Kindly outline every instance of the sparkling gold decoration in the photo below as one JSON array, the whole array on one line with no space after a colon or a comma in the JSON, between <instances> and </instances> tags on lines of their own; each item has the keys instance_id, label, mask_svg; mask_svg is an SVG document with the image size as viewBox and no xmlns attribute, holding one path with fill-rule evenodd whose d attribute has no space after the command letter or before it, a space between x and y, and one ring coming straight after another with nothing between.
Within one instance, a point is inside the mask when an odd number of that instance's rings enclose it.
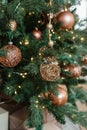
<instances>
[{"instance_id":1,"label":"sparkling gold decoration","mask_svg":"<svg viewBox=\"0 0 87 130\"><path fill-rule=\"evenodd\" d=\"M51 57L53 58L50 57L48 57L44 59L44 63L40 65L40 73L43 80L50 81L56 81L60 76L60 66L59 68L58 63L56 59L57 58Z\"/></svg>"},{"instance_id":2,"label":"sparkling gold decoration","mask_svg":"<svg viewBox=\"0 0 87 130\"><path fill-rule=\"evenodd\" d=\"M54 45L54 41L52 39L52 35L54 32L52 22L52 20L54 16L52 12L51 11L48 15L48 21L49 21L47 25L48 31L49 32L48 37L49 39L48 44L52 49ZM50 8L52 6L52 2L54 1L50 0L49 3Z\"/></svg>"},{"instance_id":3,"label":"sparkling gold decoration","mask_svg":"<svg viewBox=\"0 0 87 130\"><path fill-rule=\"evenodd\" d=\"M4 49L7 53L8 54L4 57L0 57L0 62L6 67L14 67L19 64L22 58L22 55L20 49L14 45L10 44L6 45L1 49Z\"/></svg>"},{"instance_id":4,"label":"sparkling gold decoration","mask_svg":"<svg viewBox=\"0 0 87 130\"><path fill-rule=\"evenodd\" d=\"M48 48L46 46L42 46L39 50L39 54L42 55L43 55L44 51Z\"/></svg>"},{"instance_id":5,"label":"sparkling gold decoration","mask_svg":"<svg viewBox=\"0 0 87 130\"><path fill-rule=\"evenodd\" d=\"M62 25L61 26L62 29L72 29L73 25L74 27L75 20L74 15L69 11L62 11L62 13L61 11L57 17L57 21L60 22L61 22Z\"/></svg>"},{"instance_id":6,"label":"sparkling gold decoration","mask_svg":"<svg viewBox=\"0 0 87 130\"><path fill-rule=\"evenodd\" d=\"M8 25L12 31L15 31L17 27L17 22L13 19L11 19L8 24Z\"/></svg>"}]
</instances>

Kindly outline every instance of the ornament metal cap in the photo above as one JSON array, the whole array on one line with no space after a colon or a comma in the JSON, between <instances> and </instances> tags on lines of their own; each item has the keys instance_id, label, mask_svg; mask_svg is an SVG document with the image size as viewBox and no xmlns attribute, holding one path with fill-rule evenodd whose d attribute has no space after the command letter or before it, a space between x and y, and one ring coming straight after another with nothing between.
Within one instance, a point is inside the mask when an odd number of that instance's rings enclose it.
<instances>
[{"instance_id":1,"label":"ornament metal cap","mask_svg":"<svg viewBox=\"0 0 87 130\"><path fill-rule=\"evenodd\" d=\"M10 45L13 45L13 42L11 41L7 43Z\"/></svg>"}]
</instances>

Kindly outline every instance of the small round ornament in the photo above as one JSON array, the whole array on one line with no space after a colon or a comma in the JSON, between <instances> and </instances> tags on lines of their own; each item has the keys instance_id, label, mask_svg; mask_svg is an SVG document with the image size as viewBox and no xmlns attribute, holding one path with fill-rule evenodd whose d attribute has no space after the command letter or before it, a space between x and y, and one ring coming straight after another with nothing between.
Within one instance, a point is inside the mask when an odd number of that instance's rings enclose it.
<instances>
[{"instance_id":1,"label":"small round ornament","mask_svg":"<svg viewBox=\"0 0 87 130\"><path fill-rule=\"evenodd\" d=\"M6 51L7 55L6 53L6 56L0 57L0 62L6 67L13 67L17 66L20 62L22 58L22 56L21 52L19 48L12 44L12 42L8 43L10 44L4 46L4 47L1 48Z\"/></svg>"},{"instance_id":2,"label":"small round ornament","mask_svg":"<svg viewBox=\"0 0 87 130\"><path fill-rule=\"evenodd\" d=\"M74 27L75 20L74 15L69 11L62 11L62 13L61 11L57 17L57 21L61 23L61 28L64 29L72 29L73 25Z\"/></svg>"},{"instance_id":3,"label":"small round ornament","mask_svg":"<svg viewBox=\"0 0 87 130\"><path fill-rule=\"evenodd\" d=\"M54 45L54 43L51 39L48 43L48 44L52 49Z\"/></svg>"},{"instance_id":4,"label":"small round ornament","mask_svg":"<svg viewBox=\"0 0 87 130\"><path fill-rule=\"evenodd\" d=\"M32 32L34 37L38 40L40 40L42 36L42 32L36 28L33 32Z\"/></svg>"},{"instance_id":5,"label":"small round ornament","mask_svg":"<svg viewBox=\"0 0 87 130\"><path fill-rule=\"evenodd\" d=\"M85 55L84 57L83 55L82 61L84 65L87 65L87 55Z\"/></svg>"},{"instance_id":6,"label":"small round ornament","mask_svg":"<svg viewBox=\"0 0 87 130\"><path fill-rule=\"evenodd\" d=\"M57 86L58 94L58 96L56 96L52 93L51 92L49 96L53 104L57 106L61 106L65 104L66 102L67 104L68 98L68 94L67 89L64 88L60 86Z\"/></svg>"},{"instance_id":7,"label":"small round ornament","mask_svg":"<svg viewBox=\"0 0 87 130\"><path fill-rule=\"evenodd\" d=\"M44 59L44 63L40 65L40 73L43 80L50 81L54 81L58 80L58 79L60 76L60 66L59 68L58 63L56 59L57 58L51 57L47 57L45 58Z\"/></svg>"},{"instance_id":8,"label":"small round ornament","mask_svg":"<svg viewBox=\"0 0 87 130\"><path fill-rule=\"evenodd\" d=\"M47 26L48 29L52 29L53 27L54 26L50 23L48 23Z\"/></svg>"},{"instance_id":9,"label":"small round ornament","mask_svg":"<svg viewBox=\"0 0 87 130\"><path fill-rule=\"evenodd\" d=\"M13 19L11 19L8 24L8 25L12 31L15 31L17 27L17 22Z\"/></svg>"},{"instance_id":10,"label":"small round ornament","mask_svg":"<svg viewBox=\"0 0 87 130\"><path fill-rule=\"evenodd\" d=\"M70 76L73 77L80 77L81 75L81 67L79 65L77 66L70 64L70 65L66 67L66 70L70 72Z\"/></svg>"}]
</instances>

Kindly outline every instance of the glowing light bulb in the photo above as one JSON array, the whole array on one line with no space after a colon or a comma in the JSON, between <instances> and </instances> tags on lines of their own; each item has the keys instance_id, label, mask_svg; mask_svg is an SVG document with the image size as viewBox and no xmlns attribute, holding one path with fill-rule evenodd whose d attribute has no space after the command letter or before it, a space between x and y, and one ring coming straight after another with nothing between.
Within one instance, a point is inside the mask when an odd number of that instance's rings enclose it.
<instances>
[{"instance_id":1,"label":"glowing light bulb","mask_svg":"<svg viewBox=\"0 0 87 130\"><path fill-rule=\"evenodd\" d=\"M15 91L15 96L17 93L17 91Z\"/></svg>"},{"instance_id":2,"label":"glowing light bulb","mask_svg":"<svg viewBox=\"0 0 87 130\"><path fill-rule=\"evenodd\" d=\"M73 36L72 38L74 41L75 37L75 36Z\"/></svg>"},{"instance_id":3,"label":"glowing light bulb","mask_svg":"<svg viewBox=\"0 0 87 130\"><path fill-rule=\"evenodd\" d=\"M19 88L21 88L20 84L18 87Z\"/></svg>"},{"instance_id":4,"label":"glowing light bulb","mask_svg":"<svg viewBox=\"0 0 87 130\"><path fill-rule=\"evenodd\" d=\"M11 74L8 74L9 79L11 76Z\"/></svg>"},{"instance_id":5,"label":"glowing light bulb","mask_svg":"<svg viewBox=\"0 0 87 130\"><path fill-rule=\"evenodd\" d=\"M31 57L31 61L35 60L33 59L35 58Z\"/></svg>"},{"instance_id":6,"label":"glowing light bulb","mask_svg":"<svg viewBox=\"0 0 87 130\"><path fill-rule=\"evenodd\" d=\"M37 103L39 103L38 99L36 102Z\"/></svg>"},{"instance_id":7,"label":"glowing light bulb","mask_svg":"<svg viewBox=\"0 0 87 130\"><path fill-rule=\"evenodd\" d=\"M58 40L59 39L62 37L58 36Z\"/></svg>"},{"instance_id":8,"label":"glowing light bulb","mask_svg":"<svg viewBox=\"0 0 87 130\"><path fill-rule=\"evenodd\" d=\"M84 41L84 38L83 37L79 38L82 40L80 41Z\"/></svg>"}]
</instances>

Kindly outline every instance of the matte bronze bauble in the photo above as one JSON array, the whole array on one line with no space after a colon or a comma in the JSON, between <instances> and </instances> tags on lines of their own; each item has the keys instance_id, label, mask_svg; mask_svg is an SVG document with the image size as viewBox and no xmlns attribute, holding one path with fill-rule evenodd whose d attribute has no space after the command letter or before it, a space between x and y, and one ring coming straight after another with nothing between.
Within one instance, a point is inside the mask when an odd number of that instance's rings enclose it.
<instances>
[{"instance_id":1,"label":"matte bronze bauble","mask_svg":"<svg viewBox=\"0 0 87 130\"><path fill-rule=\"evenodd\" d=\"M85 55L84 57L83 55L82 61L84 65L87 65L87 55Z\"/></svg>"},{"instance_id":2,"label":"matte bronze bauble","mask_svg":"<svg viewBox=\"0 0 87 130\"><path fill-rule=\"evenodd\" d=\"M10 44L6 45L1 49L4 49L7 53L7 55L2 57L0 57L0 62L6 67L14 67L19 64L22 58L22 55L20 49L14 45Z\"/></svg>"},{"instance_id":3,"label":"matte bronze bauble","mask_svg":"<svg viewBox=\"0 0 87 130\"><path fill-rule=\"evenodd\" d=\"M50 94L50 98L53 104L57 106L61 106L65 104L68 100L68 94L66 89L60 86L57 87L58 92L58 96L56 96L52 93Z\"/></svg>"},{"instance_id":4,"label":"matte bronze bauble","mask_svg":"<svg viewBox=\"0 0 87 130\"><path fill-rule=\"evenodd\" d=\"M75 20L74 15L69 11L63 11L60 13L59 14L57 17L57 21L61 23L61 28L64 29L72 29L73 25L74 27Z\"/></svg>"},{"instance_id":5,"label":"matte bronze bauble","mask_svg":"<svg viewBox=\"0 0 87 130\"><path fill-rule=\"evenodd\" d=\"M34 37L38 40L40 40L42 35L42 32L36 28L33 32L32 32Z\"/></svg>"}]
</instances>

